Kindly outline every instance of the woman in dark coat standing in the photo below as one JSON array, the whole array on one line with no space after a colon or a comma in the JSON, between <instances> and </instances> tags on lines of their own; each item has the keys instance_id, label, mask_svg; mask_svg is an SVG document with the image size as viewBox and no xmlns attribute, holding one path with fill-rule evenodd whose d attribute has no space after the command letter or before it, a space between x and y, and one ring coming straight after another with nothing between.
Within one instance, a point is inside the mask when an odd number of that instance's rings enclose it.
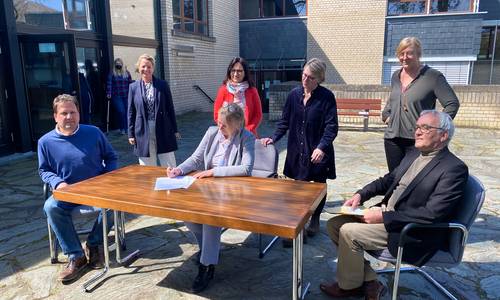
<instances>
[{"instance_id":1,"label":"woman in dark coat standing","mask_svg":"<svg viewBox=\"0 0 500 300\"><path fill-rule=\"evenodd\" d=\"M328 179L336 179L333 142L338 132L338 121L336 103L334 95L331 91L319 84L325 80L326 64L319 59L313 58L304 65L302 76L302 86L293 89L289 94L283 110L282 116L272 137L260 139L264 145L277 142L288 132L287 154L284 169L284 175L297 180L320 182L324 183ZM326 194L315 211L306 230L308 236L313 236L319 232L319 218L326 201ZM284 247L292 244L284 241Z\"/></svg>"},{"instance_id":2,"label":"woman in dark coat standing","mask_svg":"<svg viewBox=\"0 0 500 300\"><path fill-rule=\"evenodd\" d=\"M172 167L176 167L174 152L177 148L177 143L176 139L181 137L177 129L175 113L170 89L166 81L154 77L154 59L150 55L144 54L139 57L136 67L141 78L130 85L128 99L128 129L129 143L135 146L133 151L139 158L139 163L143 165Z\"/></svg>"}]
</instances>

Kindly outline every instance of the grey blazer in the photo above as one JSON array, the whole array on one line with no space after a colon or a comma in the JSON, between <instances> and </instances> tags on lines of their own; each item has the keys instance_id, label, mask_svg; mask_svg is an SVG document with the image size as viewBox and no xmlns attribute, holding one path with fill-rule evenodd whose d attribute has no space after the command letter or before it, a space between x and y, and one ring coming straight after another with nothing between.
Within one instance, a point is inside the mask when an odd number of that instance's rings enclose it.
<instances>
[{"instance_id":1,"label":"grey blazer","mask_svg":"<svg viewBox=\"0 0 500 300\"><path fill-rule=\"evenodd\" d=\"M228 176L250 176L253 168L255 153L254 147L255 139L252 133L245 129L242 129L234 138L233 144L232 143L227 166L217 167L213 168L215 177ZM218 142L215 138L218 132L218 127L214 126L210 126L206 132L202 140L193 154L180 165L177 167L181 169L183 175L192 171L199 170L208 170L211 161L217 150Z\"/></svg>"}]
</instances>

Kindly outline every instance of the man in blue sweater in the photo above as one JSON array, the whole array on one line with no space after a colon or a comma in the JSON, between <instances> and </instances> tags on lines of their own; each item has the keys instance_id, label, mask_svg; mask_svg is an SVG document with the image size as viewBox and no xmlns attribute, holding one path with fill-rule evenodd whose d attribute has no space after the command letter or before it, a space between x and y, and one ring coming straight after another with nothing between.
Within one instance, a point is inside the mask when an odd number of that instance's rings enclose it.
<instances>
[{"instance_id":1,"label":"man in blue sweater","mask_svg":"<svg viewBox=\"0 0 500 300\"><path fill-rule=\"evenodd\" d=\"M52 189L58 189L107 172L117 168L117 156L112 147L102 132L94 126L79 124L80 119L77 100L74 96L63 94L56 97L53 102L54 118L56 122L55 129L41 137L38 144L39 173L43 182L50 184ZM102 245L102 216L99 215L87 240L84 253L78 236L74 227L71 215L72 210L80 205L56 200L52 196L45 201L44 211L64 253L69 256L69 262L58 278L64 283L76 279L86 268L88 255L88 265L92 268L102 268L103 264L98 252L98 245Z\"/></svg>"}]
</instances>

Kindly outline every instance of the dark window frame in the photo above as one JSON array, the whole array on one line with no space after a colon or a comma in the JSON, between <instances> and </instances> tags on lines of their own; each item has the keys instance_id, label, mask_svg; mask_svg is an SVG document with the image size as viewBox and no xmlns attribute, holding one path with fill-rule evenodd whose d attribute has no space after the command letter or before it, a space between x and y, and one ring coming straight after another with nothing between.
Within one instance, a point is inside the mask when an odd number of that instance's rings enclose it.
<instances>
[{"instance_id":1,"label":"dark window frame","mask_svg":"<svg viewBox=\"0 0 500 300\"><path fill-rule=\"evenodd\" d=\"M173 20L178 19L180 22L180 28L173 28L174 31L179 31L185 33L203 36L210 36L209 24L208 17L208 0L191 0L193 4L193 18L185 17L184 8L184 0L173 0L179 2L180 15L176 15L174 11L173 12ZM205 8L205 16L204 20L198 20L198 12L197 1L202 1L202 4ZM194 25L193 31L186 30L186 23L193 23ZM205 26L204 32L199 32L199 26L201 25ZM173 10L173 4L171 9Z\"/></svg>"},{"instance_id":2,"label":"dark window frame","mask_svg":"<svg viewBox=\"0 0 500 300\"><path fill-rule=\"evenodd\" d=\"M282 15L276 16L265 16L264 13L264 0L257 0L259 3L259 11L258 15L255 19L262 18L281 18L300 17L304 17L308 16L308 4L309 0L302 0L306 3L304 3L305 7L305 13L303 16L291 15L287 15L286 12L286 1L289 1L287 0L281 0L282 4L281 6L283 11ZM241 12L242 3L243 0L239 0L239 4L240 10ZM240 14L240 19L246 20L249 19L253 19L255 18L241 18L241 13Z\"/></svg>"}]
</instances>

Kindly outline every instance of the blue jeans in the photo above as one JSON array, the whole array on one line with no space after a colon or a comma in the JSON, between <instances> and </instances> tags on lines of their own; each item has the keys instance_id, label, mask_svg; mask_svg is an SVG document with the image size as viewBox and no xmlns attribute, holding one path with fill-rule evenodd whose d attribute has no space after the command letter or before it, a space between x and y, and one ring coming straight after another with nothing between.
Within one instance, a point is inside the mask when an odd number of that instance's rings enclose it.
<instances>
[{"instance_id":1,"label":"blue jeans","mask_svg":"<svg viewBox=\"0 0 500 300\"><path fill-rule=\"evenodd\" d=\"M52 195L45 202L44 207L44 211L48 219L48 221L58 240L60 246L64 253L69 256L70 259L75 259L84 255L84 253L77 233L72 220L72 210L81 205L55 200ZM92 230L87 239L87 244L90 246L102 245L103 241L102 214L100 212L99 215L93 226ZM107 214L108 220L108 231L111 227L112 223L112 215L110 210Z\"/></svg>"},{"instance_id":2,"label":"blue jeans","mask_svg":"<svg viewBox=\"0 0 500 300\"><path fill-rule=\"evenodd\" d=\"M117 112L119 124L119 129L122 130L127 130L127 112L128 100L126 97L114 96L112 98L112 103L115 110Z\"/></svg>"}]
</instances>

